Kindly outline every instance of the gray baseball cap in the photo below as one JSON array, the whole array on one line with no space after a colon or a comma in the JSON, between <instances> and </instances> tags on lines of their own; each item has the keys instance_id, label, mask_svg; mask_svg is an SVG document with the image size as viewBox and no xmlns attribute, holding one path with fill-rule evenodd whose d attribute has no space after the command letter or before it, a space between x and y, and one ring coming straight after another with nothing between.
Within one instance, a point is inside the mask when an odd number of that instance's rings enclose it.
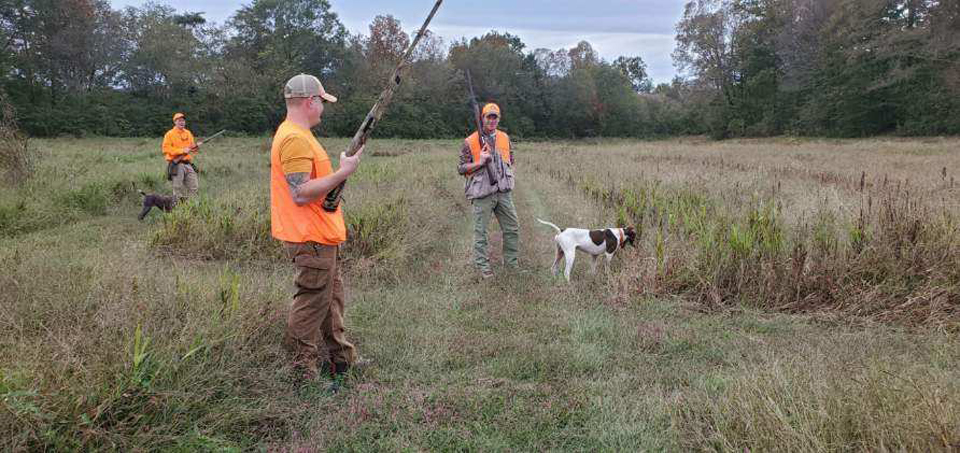
<instances>
[{"instance_id":1,"label":"gray baseball cap","mask_svg":"<svg viewBox=\"0 0 960 453\"><path fill-rule=\"evenodd\" d=\"M325 91L319 79L311 75L304 74L300 74L290 79L284 86L284 99L297 98L306 98L319 95L325 100L329 102L337 102L337 97L330 94Z\"/></svg>"}]
</instances>

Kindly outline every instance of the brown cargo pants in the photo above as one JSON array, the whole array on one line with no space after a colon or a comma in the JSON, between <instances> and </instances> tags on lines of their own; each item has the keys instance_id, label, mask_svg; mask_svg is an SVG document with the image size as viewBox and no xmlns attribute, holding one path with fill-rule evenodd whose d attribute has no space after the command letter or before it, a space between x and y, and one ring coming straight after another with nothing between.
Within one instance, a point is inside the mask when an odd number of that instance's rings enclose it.
<instances>
[{"instance_id":1,"label":"brown cargo pants","mask_svg":"<svg viewBox=\"0 0 960 453\"><path fill-rule=\"evenodd\" d=\"M311 242L303 243L286 242L286 251L298 268L296 283L297 290L290 309L287 321L286 344L294 353L294 364L316 372L320 364L334 364L338 368L344 364L351 365L356 362L355 346L346 340L344 322L344 288L339 269L338 247Z\"/></svg>"}]
</instances>

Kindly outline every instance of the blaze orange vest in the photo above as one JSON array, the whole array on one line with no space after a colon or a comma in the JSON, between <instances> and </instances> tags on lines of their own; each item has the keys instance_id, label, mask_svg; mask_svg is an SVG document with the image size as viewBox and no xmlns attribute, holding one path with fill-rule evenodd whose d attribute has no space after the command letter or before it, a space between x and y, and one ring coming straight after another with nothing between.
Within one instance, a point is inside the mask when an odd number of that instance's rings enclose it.
<instances>
[{"instance_id":1,"label":"blaze orange vest","mask_svg":"<svg viewBox=\"0 0 960 453\"><path fill-rule=\"evenodd\" d=\"M496 149L500 154L502 159L506 162L510 162L510 143L508 135L500 130L495 130L496 136L495 143ZM481 148L479 136L478 132L475 132L466 139L466 140L470 148L474 162L479 162L482 148ZM468 178L476 169L463 175Z\"/></svg>"},{"instance_id":2,"label":"blaze orange vest","mask_svg":"<svg viewBox=\"0 0 960 453\"><path fill-rule=\"evenodd\" d=\"M327 212L322 207L323 197L303 206L296 205L291 197L280 159L280 150L293 138L301 138L307 142L314 154L313 165L310 175L311 179L323 177L332 173L332 166L326 152L310 131L285 120L278 129L273 141L271 153L271 232L274 237L283 241L300 243L311 241L327 245L337 245L346 240L346 230L342 211L340 206L333 212Z\"/></svg>"}]
</instances>

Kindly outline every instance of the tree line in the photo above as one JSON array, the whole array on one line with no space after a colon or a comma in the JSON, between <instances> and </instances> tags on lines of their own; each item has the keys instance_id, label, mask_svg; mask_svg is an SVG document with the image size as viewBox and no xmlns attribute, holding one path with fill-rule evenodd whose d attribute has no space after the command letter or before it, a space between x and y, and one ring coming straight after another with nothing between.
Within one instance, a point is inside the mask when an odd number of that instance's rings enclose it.
<instances>
[{"instance_id":1,"label":"tree line","mask_svg":"<svg viewBox=\"0 0 960 453\"><path fill-rule=\"evenodd\" d=\"M479 99L499 102L504 108L503 128L518 137L650 137L707 133L716 138L786 134L835 136L960 134L960 1L949 0L691 0L678 22L674 60L682 74L669 83L652 84L641 56L624 56L607 62L584 40L571 49L529 49L517 35L495 29L481 36L447 43L434 34L426 36L390 109L374 134L381 137L426 138L463 136L472 128L464 72L470 70ZM115 11L106 0L6 0L0 4L0 84L15 106L20 127L32 136L82 135L155 136L169 128L171 112L182 111L206 132L222 128L250 134L270 133L283 118L282 83L299 72L317 75L340 101L324 115L323 134L351 136L411 39L392 15L376 16L365 34L349 34L327 0L252 0L222 24L207 22L203 15L155 3Z\"/></svg>"}]
</instances>

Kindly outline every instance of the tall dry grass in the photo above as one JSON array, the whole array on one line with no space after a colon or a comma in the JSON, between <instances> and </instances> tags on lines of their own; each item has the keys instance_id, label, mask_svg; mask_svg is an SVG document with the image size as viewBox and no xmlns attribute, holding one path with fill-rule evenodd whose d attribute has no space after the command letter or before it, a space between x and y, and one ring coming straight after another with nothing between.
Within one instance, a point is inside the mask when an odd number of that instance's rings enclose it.
<instances>
[{"instance_id":1,"label":"tall dry grass","mask_svg":"<svg viewBox=\"0 0 960 453\"><path fill-rule=\"evenodd\" d=\"M36 159L33 152L28 146L28 138L20 132L17 126L15 110L4 91L0 89L0 169L4 174L5 184L13 186L20 184L32 175Z\"/></svg>"},{"instance_id":2,"label":"tall dry grass","mask_svg":"<svg viewBox=\"0 0 960 453\"><path fill-rule=\"evenodd\" d=\"M50 158L37 163L36 176L13 190L0 192L0 210L16 213L0 244L0 446L2 450L242 451L343 450L605 451L946 449L956 441L959 352L955 336L924 327L937 323L919 320L913 330L870 316L834 309L840 318L868 320L854 325L823 322L805 309L751 304L750 291L780 292L755 283L775 264L789 270L799 226L812 225L809 254L831 256L852 251L862 196L865 215L862 255L891 238L904 238L900 252L943 243L928 226L916 229L896 218L937 215L912 204L886 208L868 173L861 196L859 176L828 163L857 161L838 151L869 154L870 142L812 143L600 142L517 143L518 185L515 197L521 221L523 273L515 274L496 264L497 280L479 282L471 267L471 218L456 168L458 143L377 140L347 189L345 209L352 239L344 246L348 336L376 364L335 398L323 392L325 383L295 384L281 342L295 272L270 239L266 217L268 166L261 139L226 138L201 155L201 197L171 214L155 213L138 223L139 187L165 192L158 141L138 139L37 140ZM610 268L590 276L580 260L571 285L560 283L548 273L553 232L533 220L542 217L570 227L636 222L643 215L642 248L618 255ZM753 163L778 160L804 155L812 174L829 170L855 184L813 183L817 178L770 178ZM927 143L879 144L890 162L949 161L944 145L919 153ZM746 170L725 169L721 177L692 155L725 152ZM883 281L906 285L934 281L918 267L881 273ZM722 292L719 311L699 298L698 275ZM910 192L923 200L950 190L946 179ZM329 151L345 148L346 140L323 139ZM891 212L902 230L881 228ZM690 157L683 161L643 157L676 155ZM932 251L917 252L928 268Z\"/></svg>"},{"instance_id":3,"label":"tall dry grass","mask_svg":"<svg viewBox=\"0 0 960 453\"><path fill-rule=\"evenodd\" d=\"M659 295L685 295L712 307L748 305L779 311L838 314L955 330L960 323L960 210L944 202L937 192L950 189L942 171L919 184L889 178L871 185L865 171L819 170L816 166L800 171L748 163L751 157L765 158L761 151L741 150L739 155L693 158L693 151L630 153L613 148L607 158L580 152L562 159L537 159L537 168L581 191L610 211L618 225L636 225L643 239L644 264L637 269L635 292ZM792 202L797 193L784 193L784 186L802 186L809 198L799 205L809 210L799 212ZM637 167L618 167L625 158L638 163ZM837 195L820 199L826 185ZM711 155L713 146L702 145L701 154ZM592 162L569 165L570 159Z\"/></svg>"},{"instance_id":4,"label":"tall dry grass","mask_svg":"<svg viewBox=\"0 0 960 453\"><path fill-rule=\"evenodd\" d=\"M689 393L676 408L672 418L685 432L684 444L689 447L728 451L952 451L960 447L960 431L955 414L960 413L960 389L951 372L944 369L909 366L886 357L878 357L862 364L835 352L803 348L807 353L782 357L744 369L734 377L712 382Z\"/></svg>"}]
</instances>

